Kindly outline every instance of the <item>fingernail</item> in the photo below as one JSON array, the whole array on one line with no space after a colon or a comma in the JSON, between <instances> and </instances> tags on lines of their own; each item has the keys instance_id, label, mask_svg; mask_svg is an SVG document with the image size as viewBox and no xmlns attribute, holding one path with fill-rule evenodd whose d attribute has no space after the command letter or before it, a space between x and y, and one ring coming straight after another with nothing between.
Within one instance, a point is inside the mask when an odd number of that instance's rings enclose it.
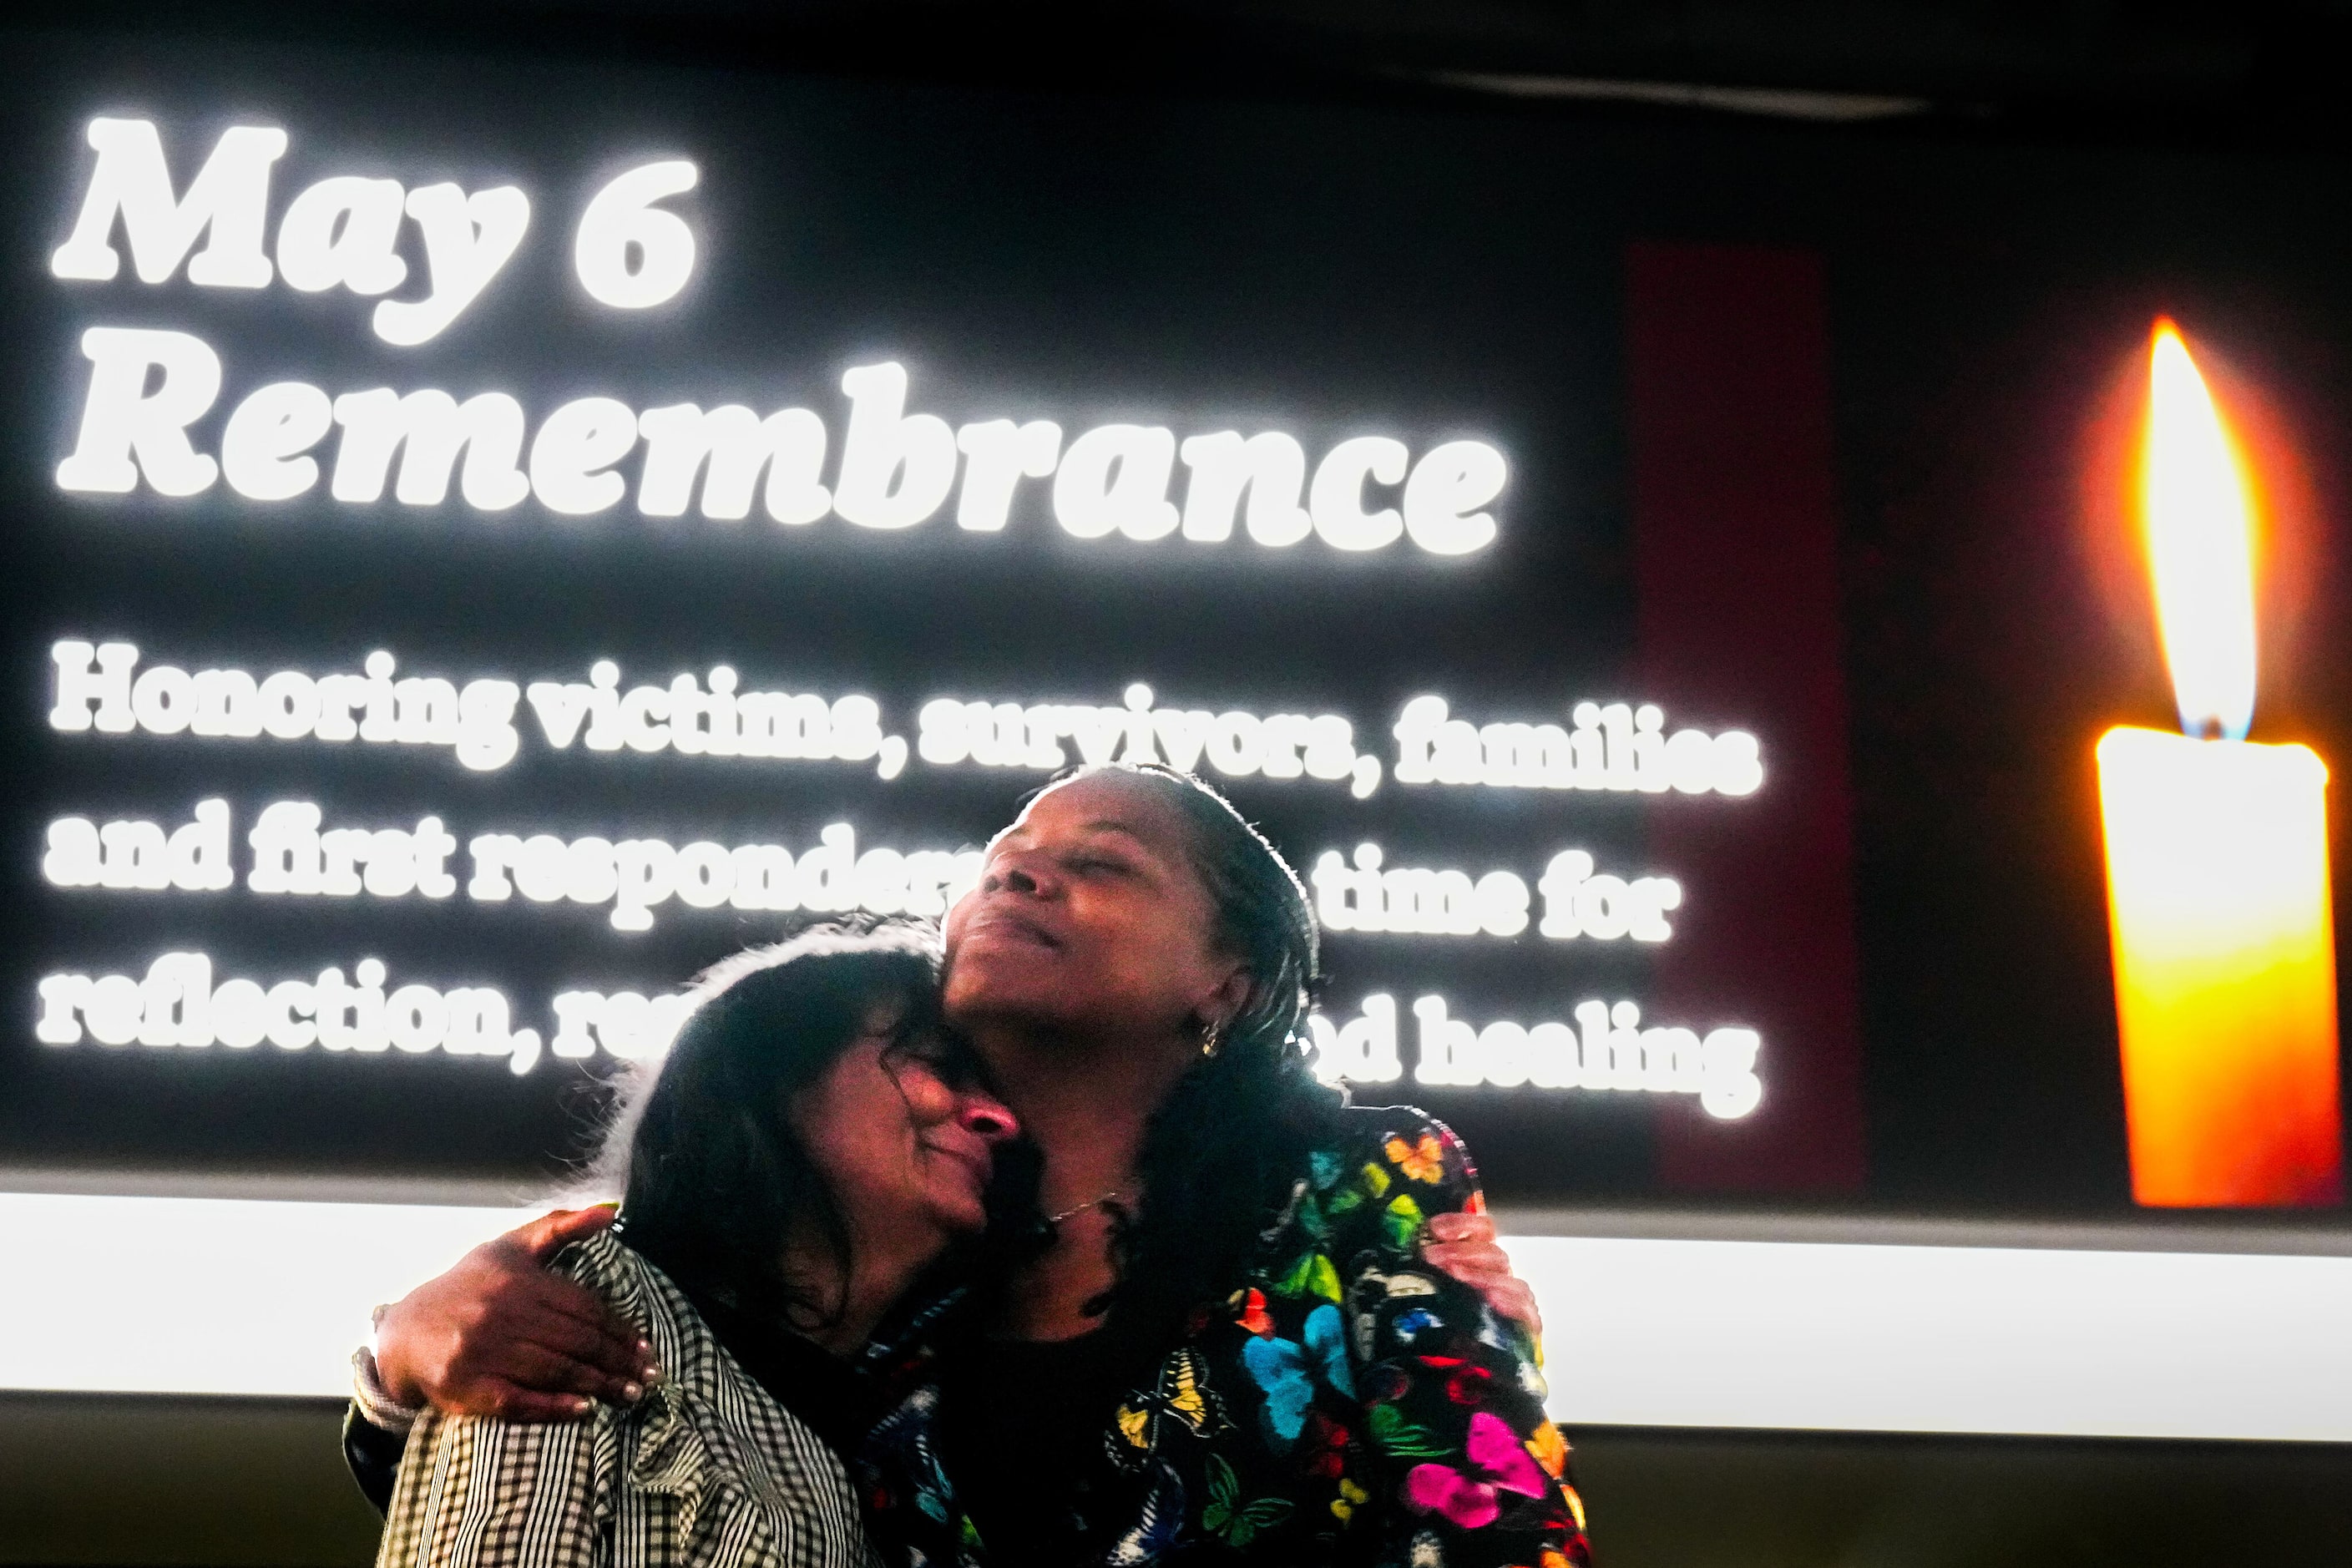
<instances>
[{"instance_id":1,"label":"fingernail","mask_svg":"<svg viewBox=\"0 0 2352 1568\"><path fill-rule=\"evenodd\" d=\"M649 1364L645 1367L642 1374L645 1384L649 1387L659 1384L665 1375L662 1368L656 1364Z\"/></svg>"},{"instance_id":2,"label":"fingernail","mask_svg":"<svg viewBox=\"0 0 2352 1568\"><path fill-rule=\"evenodd\" d=\"M646 1356L651 1350L650 1342L647 1339L641 1337L635 1341L635 1349L640 1357Z\"/></svg>"},{"instance_id":3,"label":"fingernail","mask_svg":"<svg viewBox=\"0 0 2352 1568\"><path fill-rule=\"evenodd\" d=\"M583 1396L575 1396L572 1402L572 1409L575 1415L585 1415L593 1409L594 1401Z\"/></svg>"},{"instance_id":4,"label":"fingernail","mask_svg":"<svg viewBox=\"0 0 2352 1568\"><path fill-rule=\"evenodd\" d=\"M645 1390L639 1384L633 1382L624 1384L622 1392L625 1402L634 1405L643 1397Z\"/></svg>"}]
</instances>

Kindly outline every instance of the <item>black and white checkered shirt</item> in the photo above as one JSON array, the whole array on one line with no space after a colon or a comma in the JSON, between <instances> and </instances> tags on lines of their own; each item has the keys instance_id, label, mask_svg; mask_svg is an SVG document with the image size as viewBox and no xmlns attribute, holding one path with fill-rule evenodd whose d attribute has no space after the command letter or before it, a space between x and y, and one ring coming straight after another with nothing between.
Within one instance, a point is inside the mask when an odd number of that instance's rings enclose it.
<instances>
[{"instance_id":1,"label":"black and white checkered shirt","mask_svg":"<svg viewBox=\"0 0 2352 1568\"><path fill-rule=\"evenodd\" d=\"M578 1423L536 1425L428 1412L409 1436L379 1555L377 1568L878 1568L841 1460L824 1442L743 1372L668 1278L618 1240L602 1233L565 1251L555 1268L600 1292L645 1331L666 1377L633 1409L601 1405Z\"/></svg>"}]
</instances>

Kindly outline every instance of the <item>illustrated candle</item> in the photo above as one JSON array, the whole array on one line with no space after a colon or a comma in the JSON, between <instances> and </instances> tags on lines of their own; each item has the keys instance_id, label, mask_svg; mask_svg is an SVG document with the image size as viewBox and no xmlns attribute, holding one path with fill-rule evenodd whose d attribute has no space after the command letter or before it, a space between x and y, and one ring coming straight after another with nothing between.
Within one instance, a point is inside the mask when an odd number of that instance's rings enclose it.
<instances>
[{"instance_id":1,"label":"illustrated candle","mask_svg":"<svg viewBox=\"0 0 2352 1568\"><path fill-rule=\"evenodd\" d=\"M2162 637L2185 734L2117 727L2097 743L2114 962L2134 1195L2142 1205L2274 1206L2335 1204L2342 1195L2336 975L2326 822L2326 766L2307 746L2247 743L2256 686L2252 513L2245 480L2210 392L2176 329L2159 321L2150 349L2150 395L2138 493Z\"/></svg>"}]
</instances>

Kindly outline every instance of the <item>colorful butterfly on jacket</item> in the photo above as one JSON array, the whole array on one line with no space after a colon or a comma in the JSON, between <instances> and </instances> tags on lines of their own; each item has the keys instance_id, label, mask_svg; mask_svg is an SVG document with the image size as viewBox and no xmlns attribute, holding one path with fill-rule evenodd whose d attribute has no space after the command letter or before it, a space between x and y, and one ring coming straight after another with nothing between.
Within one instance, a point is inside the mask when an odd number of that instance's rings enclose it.
<instances>
[{"instance_id":1,"label":"colorful butterfly on jacket","mask_svg":"<svg viewBox=\"0 0 2352 1568\"><path fill-rule=\"evenodd\" d=\"M1297 1438L1319 1384L1351 1401L1356 1394L1339 1312L1336 1307L1324 1303L1309 1313L1298 1341L1274 1336L1255 1337L1242 1347L1244 1362L1265 1397L1261 1411L1279 1451Z\"/></svg>"},{"instance_id":2,"label":"colorful butterfly on jacket","mask_svg":"<svg viewBox=\"0 0 2352 1568\"><path fill-rule=\"evenodd\" d=\"M1221 1397L1209 1386L1200 1356L1189 1347L1174 1352L1162 1365L1155 1387L1132 1395L1116 1412L1106 1448L1121 1466L1137 1468L1160 1451L1163 1424L1175 1424L1198 1437L1210 1437L1230 1425Z\"/></svg>"}]
</instances>

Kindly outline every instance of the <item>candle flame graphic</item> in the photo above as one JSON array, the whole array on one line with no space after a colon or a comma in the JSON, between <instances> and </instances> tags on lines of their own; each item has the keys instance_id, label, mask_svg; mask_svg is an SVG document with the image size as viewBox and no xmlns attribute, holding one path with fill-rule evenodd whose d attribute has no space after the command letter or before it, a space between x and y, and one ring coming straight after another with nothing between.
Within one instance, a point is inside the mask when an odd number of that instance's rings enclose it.
<instances>
[{"instance_id":1,"label":"candle flame graphic","mask_svg":"<svg viewBox=\"0 0 2352 1568\"><path fill-rule=\"evenodd\" d=\"M2256 684L2252 505L2238 457L2209 389L2173 322L2161 319L2155 327L2150 353L2150 395L2140 497L2163 647L2184 731L2198 738L2242 739L2250 728Z\"/></svg>"}]
</instances>

